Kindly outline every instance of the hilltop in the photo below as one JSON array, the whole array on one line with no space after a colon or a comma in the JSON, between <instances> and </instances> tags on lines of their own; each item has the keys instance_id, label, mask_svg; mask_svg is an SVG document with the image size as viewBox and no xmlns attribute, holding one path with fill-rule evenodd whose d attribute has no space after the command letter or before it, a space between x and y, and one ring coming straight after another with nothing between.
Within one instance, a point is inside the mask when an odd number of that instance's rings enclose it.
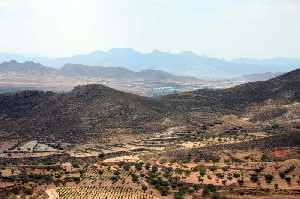
<instances>
[{"instance_id":1,"label":"hilltop","mask_svg":"<svg viewBox=\"0 0 300 199\"><path fill-rule=\"evenodd\" d=\"M94 134L101 133L110 128L127 128L133 130L141 131L145 130L148 123L160 121L167 110L167 106L162 102L156 100L118 91L102 85L87 85L75 87L71 92L59 94L51 92L31 91L23 91L12 94L4 94L0 95L0 113L1 117L0 126L2 131L9 132L14 132L22 137L35 137L48 140L60 138L66 140L76 141L82 138L87 138L89 133Z\"/></svg>"}]
</instances>

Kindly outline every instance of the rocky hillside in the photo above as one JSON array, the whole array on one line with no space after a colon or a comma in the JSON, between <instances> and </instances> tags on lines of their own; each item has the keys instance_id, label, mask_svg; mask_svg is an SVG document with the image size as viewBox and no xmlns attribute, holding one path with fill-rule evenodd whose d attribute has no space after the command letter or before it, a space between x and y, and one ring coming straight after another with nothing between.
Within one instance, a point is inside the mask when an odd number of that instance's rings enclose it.
<instances>
[{"instance_id":1,"label":"rocky hillside","mask_svg":"<svg viewBox=\"0 0 300 199\"><path fill-rule=\"evenodd\" d=\"M74 88L71 92L58 94L52 92L30 91L24 91L11 94L4 94L0 95L0 129L7 133L15 133L16 136L27 137L51 140L57 139L68 140L74 142L84 139L90 139L94 136L101 136L101 133L109 129L125 128L137 132L151 132L165 127L165 121L172 123L177 122L177 125L187 124L188 121L193 121L192 117L197 117L196 120L200 121L213 115L228 113L240 113L254 104L260 105L260 104L271 100L285 102L300 101L300 69L299 69L267 81L249 83L227 89L209 90L200 90L189 92L170 95L157 99L144 97L115 90L105 86L93 84ZM200 115L194 114L196 111Z\"/></svg>"},{"instance_id":2,"label":"rocky hillside","mask_svg":"<svg viewBox=\"0 0 300 199\"><path fill-rule=\"evenodd\" d=\"M267 81L253 82L240 85L231 88L225 89L206 89L166 96L162 98L172 104L173 104L174 109L179 111L204 110L208 110L220 112L238 112L245 109L249 105L256 103L262 103L268 100L285 100L289 101L300 100L300 69L298 69L282 75Z\"/></svg>"},{"instance_id":3,"label":"rocky hillside","mask_svg":"<svg viewBox=\"0 0 300 199\"><path fill-rule=\"evenodd\" d=\"M100 85L88 85L74 88L70 93L58 94L50 92L28 91L24 91L13 94L6 94L0 95L0 129L7 132L14 132L25 137L32 136L50 140L60 138L74 141L86 138L88 134L95 134L100 133L109 128L128 128L140 131L152 130L146 129L147 123L159 122L164 116L167 110L167 106L163 103L156 100L122 92Z\"/></svg>"}]
</instances>

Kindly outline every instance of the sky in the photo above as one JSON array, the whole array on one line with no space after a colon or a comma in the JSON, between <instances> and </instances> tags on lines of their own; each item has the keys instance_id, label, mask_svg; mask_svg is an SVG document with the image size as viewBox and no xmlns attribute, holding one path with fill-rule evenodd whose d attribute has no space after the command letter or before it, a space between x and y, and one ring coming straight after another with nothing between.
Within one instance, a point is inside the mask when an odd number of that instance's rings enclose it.
<instances>
[{"instance_id":1,"label":"sky","mask_svg":"<svg viewBox=\"0 0 300 199\"><path fill-rule=\"evenodd\" d=\"M133 48L142 52L150 52L156 49L176 53L184 51L192 51L200 55L232 59L241 57L258 58L283 57L300 57L300 0L295 0L0 0L0 52L19 53L29 55L55 57L60 57L91 52L97 50L108 50L112 48Z\"/></svg>"}]
</instances>

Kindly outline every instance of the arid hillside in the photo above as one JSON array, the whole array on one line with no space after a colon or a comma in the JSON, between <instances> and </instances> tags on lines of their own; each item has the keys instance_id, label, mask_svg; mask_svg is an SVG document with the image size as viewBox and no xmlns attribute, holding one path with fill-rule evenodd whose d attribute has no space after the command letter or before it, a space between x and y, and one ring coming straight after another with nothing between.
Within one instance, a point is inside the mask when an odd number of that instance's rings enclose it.
<instances>
[{"instance_id":1,"label":"arid hillside","mask_svg":"<svg viewBox=\"0 0 300 199\"><path fill-rule=\"evenodd\" d=\"M100 85L77 86L70 92L61 94L57 94L52 92L28 91L23 91L12 94L4 94L0 96L0 112L1 118L0 122L1 130L7 132L15 132L25 137L31 136L47 138L58 138L76 140L85 137L85 133L94 134L100 133L109 128L126 128L135 129L139 131L145 129L145 125L150 122L156 122L160 121L167 110L167 106L162 102L154 99L142 97L132 94L122 92Z\"/></svg>"},{"instance_id":2,"label":"arid hillside","mask_svg":"<svg viewBox=\"0 0 300 199\"><path fill-rule=\"evenodd\" d=\"M244 110L250 105L266 102L267 100L284 101L295 101L300 100L300 69L298 69L282 75L270 80L243 84L231 88L225 89L204 89L172 95L165 96L163 99L171 103L175 104L174 109L180 111L184 110L187 111L204 111L208 110L216 112L239 112Z\"/></svg>"},{"instance_id":3,"label":"arid hillside","mask_svg":"<svg viewBox=\"0 0 300 199\"><path fill-rule=\"evenodd\" d=\"M210 116L214 116L229 113L244 113L250 107L270 101L291 102L300 100L300 70L296 70L268 81L249 83L227 89L211 90L200 90L172 95L170 95L160 98L148 98L115 90L105 86L94 84L75 87L71 92L58 94L52 92L30 91L23 91L12 94L4 94L0 95L0 128L7 135L24 138L33 137L45 140L68 140L75 142L82 140L90 140L94 137L101 137L101 133L105 132L110 129L127 129L133 132L154 132L157 130L172 126L172 124L190 125L193 122L199 123L203 122L203 118L209 120Z\"/></svg>"}]
</instances>

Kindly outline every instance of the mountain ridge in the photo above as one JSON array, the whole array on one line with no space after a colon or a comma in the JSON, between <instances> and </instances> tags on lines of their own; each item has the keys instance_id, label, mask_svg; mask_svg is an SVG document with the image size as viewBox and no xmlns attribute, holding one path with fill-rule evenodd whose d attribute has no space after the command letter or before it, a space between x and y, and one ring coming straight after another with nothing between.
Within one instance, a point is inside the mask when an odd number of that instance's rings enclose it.
<instances>
[{"instance_id":1,"label":"mountain ridge","mask_svg":"<svg viewBox=\"0 0 300 199\"><path fill-rule=\"evenodd\" d=\"M163 96L163 98L171 102L175 102L177 106L182 108L179 110L189 110L193 109L210 107L212 111L223 112L219 110L230 113L231 112L239 112L243 111L250 105L254 104L263 103L269 100L275 100L300 101L300 68L286 73L272 79L265 81L260 81L247 83L224 89L204 89L198 90L172 95Z\"/></svg>"},{"instance_id":2,"label":"mountain ridge","mask_svg":"<svg viewBox=\"0 0 300 199\"><path fill-rule=\"evenodd\" d=\"M32 57L25 57L27 60L36 61L44 65L58 68L68 63L99 66L107 66L124 67L131 70L136 71L151 69L160 69L164 71L178 75L191 76L202 78L217 78L238 76L257 73L274 72L286 72L295 69L300 66L300 58L283 58L261 59L253 59L243 58L231 60L222 59L198 55L192 52L186 51L177 54L173 53L158 51L158 50L147 53L141 53L133 49L127 48L115 48L107 51L95 51L90 53L77 55L69 57L54 58ZM2 54L0 56L0 61L10 61L14 56L18 60L24 61L24 56Z\"/></svg>"},{"instance_id":3,"label":"mountain ridge","mask_svg":"<svg viewBox=\"0 0 300 199\"><path fill-rule=\"evenodd\" d=\"M120 91L101 85L93 84L75 87L72 91L65 93L60 93L36 91L23 91L10 94L4 94L0 95L0 127L2 131L13 133L23 138L33 137L37 139L46 140L66 140L71 142L75 142L92 139L91 134L101 137L101 133L105 132L110 129L129 129L135 132L154 132L158 129L168 128L170 123L189 125L192 114L196 112L202 114L219 114L242 113L249 107L255 104L263 104L270 100L288 102L300 101L300 68L267 81L262 81L244 84L226 89L205 89L169 95L158 98L152 98L144 97ZM202 117L196 118L198 120L202 120Z\"/></svg>"},{"instance_id":4,"label":"mountain ridge","mask_svg":"<svg viewBox=\"0 0 300 199\"><path fill-rule=\"evenodd\" d=\"M133 71L122 67L111 67L95 66L91 66L79 64L67 64L62 67L58 69L53 68L45 66L39 63L28 61L22 63L12 60L12 61L0 63L0 72L4 73L7 72L22 73L47 74L64 75L68 77L95 77L102 78L125 79L129 79L133 78L151 81L158 81L163 78L167 80L170 79L175 81L186 80L199 80L194 77L182 76L178 76L164 71L158 70L149 69L138 72Z\"/></svg>"}]
</instances>

